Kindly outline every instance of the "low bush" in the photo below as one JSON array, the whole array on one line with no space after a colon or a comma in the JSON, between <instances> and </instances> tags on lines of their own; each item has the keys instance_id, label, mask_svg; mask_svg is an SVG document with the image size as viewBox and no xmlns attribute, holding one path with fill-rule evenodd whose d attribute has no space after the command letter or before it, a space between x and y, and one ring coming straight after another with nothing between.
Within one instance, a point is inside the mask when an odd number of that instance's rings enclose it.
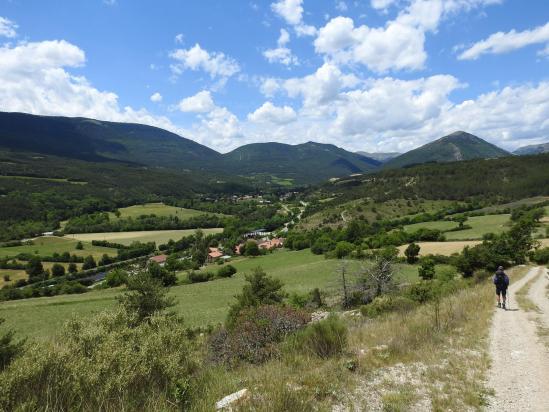
<instances>
[{"instance_id":1,"label":"low bush","mask_svg":"<svg viewBox=\"0 0 549 412\"><path fill-rule=\"evenodd\" d=\"M417 302L408 297L404 296L383 295L375 298L370 304L361 306L360 310L362 315L366 317L373 318L377 317L383 314L394 312L408 312L417 306Z\"/></svg>"},{"instance_id":2,"label":"low bush","mask_svg":"<svg viewBox=\"0 0 549 412\"><path fill-rule=\"evenodd\" d=\"M192 346L179 319L169 316L155 315L147 322L129 327L125 311L115 311L84 319L70 321L55 342L42 342L33 344L0 375L0 410L120 410L132 411L143 410L163 410L186 409L190 401L193 374L197 367L192 355Z\"/></svg>"},{"instance_id":3,"label":"low bush","mask_svg":"<svg viewBox=\"0 0 549 412\"><path fill-rule=\"evenodd\" d=\"M230 328L221 328L210 337L209 344L209 358L216 363L221 363L233 365L239 361L243 361L257 364L265 361L279 354L279 348L277 344L284 340L289 335L304 327L311 318L307 312L289 307L276 305L264 305L243 310Z\"/></svg>"},{"instance_id":4,"label":"low bush","mask_svg":"<svg viewBox=\"0 0 549 412\"><path fill-rule=\"evenodd\" d=\"M333 315L321 321L311 324L305 329L297 335L293 343L303 352L310 353L323 358L327 358L343 354L347 347L348 331L346 324L342 320Z\"/></svg>"},{"instance_id":5,"label":"low bush","mask_svg":"<svg viewBox=\"0 0 549 412\"><path fill-rule=\"evenodd\" d=\"M237 273L237 269L234 266L230 265L220 267L217 273L217 277L222 278L227 278L231 277L235 274Z\"/></svg>"},{"instance_id":6,"label":"low bush","mask_svg":"<svg viewBox=\"0 0 549 412\"><path fill-rule=\"evenodd\" d=\"M539 248L532 252L530 256L531 260L538 264L545 264L549 263L549 247L544 247L546 248Z\"/></svg>"},{"instance_id":7,"label":"low bush","mask_svg":"<svg viewBox=\"0 0 549 412\"><path fill-rule=\"evenodd\" d=\"M214 278L214 274L211 272L198 272L193 270L188 273L188 278L189 282L194 283L206 282L211 280Z\"/></svg>"}]
</instances>

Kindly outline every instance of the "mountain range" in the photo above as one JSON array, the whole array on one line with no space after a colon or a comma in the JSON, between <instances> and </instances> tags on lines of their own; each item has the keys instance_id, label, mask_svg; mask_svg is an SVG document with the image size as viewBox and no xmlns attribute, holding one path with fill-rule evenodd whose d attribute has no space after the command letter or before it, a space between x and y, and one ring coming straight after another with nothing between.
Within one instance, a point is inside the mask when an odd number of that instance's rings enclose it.
<instances>
[{"instance_id":1,"label":"mountain range","mask_svg":"<svg viewBox=\"0 0 549 412\"><path fill-rule=\"evenodd\" d=\"M513 152L513 154L518 155L532 155L544 153L549 153L549 142L541 144L524 146L519 148Z\"/></svg>"},{"instance_id":2,"label":"mountain range","mask_svg":"<svg viewBox=\"0 0 549 412\"><path fill-rule=\"evenodd\" d=\"M23 153L35 153L92 162L112 162L221 176L231 176L277 183L284 179L286 184L312 184L331 178L371 172L381 169L406 167L416 164L432 162L448 162L481 158L492 158L512 155L510 153L471 134L460 131L456 132L403 154L393 153L354 153L330 144L310 142L294 145L273 142L247 144L225 154L220 153L196 142L165 130L147 125L101 121L85 118L72 118L0 112L0 149Z\"/></svg>"},{"instance_id":3,"label":"mountain range","mask_svg":"<svg viewBox=\"0 0 549 412\"><path fill-rule=\"evenodd\" d=\"M443 163L457 161L469 160L481 158L495 158L499 157L510 156L510 153L474 135L462 131L458 131L396 157L385 163L384 168L398 168L410 166L417 164L432 162Z\"/></svg>"},{"instance_id":4,"label":"mountain range","mask_svg":"<svg viewBox=\"0 0 549 412\"><path fill-rule=\"evenodd\" d=\"M359 151L355 153L380 161L382 163L384 163L402 154L398 152L369 152Z\"/></svg>"}]
</instances>

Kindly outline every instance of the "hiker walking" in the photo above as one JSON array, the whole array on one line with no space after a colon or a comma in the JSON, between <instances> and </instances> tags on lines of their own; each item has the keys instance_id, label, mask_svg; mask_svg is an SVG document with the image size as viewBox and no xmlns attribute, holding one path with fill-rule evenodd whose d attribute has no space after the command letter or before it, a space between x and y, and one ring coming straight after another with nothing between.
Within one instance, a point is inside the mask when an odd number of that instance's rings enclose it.
<instances>
[{"instance_id":1,"label":"hiker walking","mask_svg":"<svg viewBox=\"0 0 549 412\"><path fill-rule=\"evenodd\" d=\"M509 278L505 272L502 266L499 266L493 278L493 282L496 288L496 292L498 304L498 307L505 309L506 307L506 301L507 289L509 285Z\"/></svg>"}]
</instances>

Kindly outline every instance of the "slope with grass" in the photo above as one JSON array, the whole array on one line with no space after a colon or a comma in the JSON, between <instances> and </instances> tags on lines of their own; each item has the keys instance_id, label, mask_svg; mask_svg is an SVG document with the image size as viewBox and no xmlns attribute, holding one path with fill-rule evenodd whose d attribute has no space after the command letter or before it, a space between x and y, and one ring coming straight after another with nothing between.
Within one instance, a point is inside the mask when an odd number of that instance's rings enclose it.
<instances>
[{"instance_id":1,"label":"slope with grass","mask_svg":"<svg viewBox=\"0 0 549 412\"><path fill-rule=\"evenodd\" d=\"M234 300L234 296L240 292L244 283L245 275L250 273L253 268L260 266L270 275L282 281L287 292L306 293L318 287L330 296L340 287L338 273L342 260L326 260L323 256L315 255L306 250L296 252L281 250L269 255L253 258L244 258L230 262L238 269L238 273L231 278L221 279L203 283L183 284L171 288L170 294L176 299L176 312L181 315L189 326L196 327L224 322L229 306ZM115 297L123 291L119 288L93 291L80 295L60 295L52 297L3 302L0 305L0 316L6 318L6 324L24 336L46 339L57 331L62 324L72 316L84 317L111 307L115 304ZM397 266L398 279L402 282L413 282L417 280L417 266L402 264ZM361 263L357 261L349 261L346 266L349 273L359 269ZM220 266L212 265L204 270L216 271ZM444 265L437 267L437 271L446 270ZM179 273L180 280L185 279L185 273Z\"/></svg>"},{"instance_id":2,"label":"slope with grass","mask_svg":"<svg viewBox=\"0 0 549 412\"><path fill-rule=\"evenodd\" d=\"M160 202L150 203L130 206L123 208L119 208L120 216L118 217L112 212L109 213L109 218L113 220L129 218L136 218L143 215L149 215L153 214L159 217L176 216L181 220L183 220L206 214L206 212L200 211L198 210L182 208L168 205ZM214 214L220 216L224 216L221 214ZM212 212L207 214L213 214Z\"/></svg>"},{"instance_id":3,"label":"slope with grass","mask_svg":"<svg viewBox=\"0 0 549 412\"><path fill-rule=\"evenodd\" d=\"M50 256L54 253L61 254L67 252L83 257L91 255L95 258L99 258L104 254L111 256L116 256L117 250L112 248L93 246L90 241L84 241L82 250L75 249L79 239L75 239L67 237L46 236L36 238L32 240L33 244L13 247L4 247L0 248L0 258L9 257L14 257L21 253L30 254L34 254L42 256Z\"/></svg>"},{"instance_id":4,"label":"slope with grass","mask_svg":"<svg viewBox=\"0 0 549 412\"><path fill-rule=\"evenodd\" d=\"M146 231L116 232L85 233L79 234L69 234L64 237L70 239L77 241L91 242L93 240L104 240L125 245L129 245L133 242L137 241L145 243L148 242L156 242L157 245L164 244L171 240L175 241L195 233L197 229L185 229L181 230L168 230ZM199 229L206 234L215 233L221 233L224 228L209 228L205 229Z\"/></svg>"}]
</instances>

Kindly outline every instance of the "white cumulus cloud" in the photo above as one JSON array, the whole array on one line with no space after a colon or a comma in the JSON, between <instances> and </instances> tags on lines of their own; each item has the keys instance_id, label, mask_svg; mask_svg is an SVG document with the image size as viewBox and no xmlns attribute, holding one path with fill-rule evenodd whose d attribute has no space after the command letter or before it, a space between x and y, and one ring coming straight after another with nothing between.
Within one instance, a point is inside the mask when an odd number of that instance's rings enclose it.
<instances>
[{"instance_id":1,"label":"white cumulus cloud","mask_svg":"<svg viewBox=\"0 0 549 412\"><path fill-rule=\"evenodd\" d=\"M544 25L537 27L531 30L527 30L519 32L512 30L508 32L498 32L491 35L486 39L478 42L474 44L459 55L457 59L464 60L474 60L485 54L500 54L510 52L534 44L547 43L549 48L549 22Z\"/></svg>"},{"instance_id":2,"label":"white cumulus cloud","mask_svg":"<svg viewBox=\"0 0 549 412\"><path fill-rule=\"evenodd\" d=\"M150 96L150 100L155 103L161 102L163 98L161 94L159 92L155 92L154 94Z\"/></svg>"},{"instance_id":3,"label":"white cumulus cloud","mask_svg":"<svg viewBox=\"0 0 549 412\"><path fill-rule=\"evenodd\" d=\"M176 61L170 66L174 74L180 74L185 70L189 69L195 71L202 70L209 74L211 78L220 77L227 78L232 76L240 71L240 67L237 61L221 52L209 52L203 48L197 43L192 48L186 49L178 49L170 53L170 57Z\"/></svg>"},{"instance_id":4,"label":"white cumulus cloud","mask_svg":"<svg viewBox=\"0 0 549 412\"><path fill-rule=\"evenodd\" d=\"M267 50L263 52L264 57L271 63L278 63L283 64L287 66L292 65L297 65L299 62L297 58L288 47L285 47L290 40L290 35L285 29L281 29L279 38L277 42L277 48Z\"/></svg>"},{"instance_id":5,"label":"white cumulus cloud","mask_svg":"<svg viewBox=\"0 0 549 412\"><path fill-rule=\"evenodd\" d=\"M200 91L196 95L185 98L180 101L178 105L179 110L183 112L196 113L206 113L212 111L216 107L212 98L210 91Z\"/></svg>"},{"instance_id":6,"label":"white cumulus cloud","mask_svg":"<svg viewBox=\"0 0 549 412\"><path fill-rule=\"evenodd\" d=\"M271 8L274 12L285 20L287 24L291 25L299 36L314 36L316 33L316 29L314 26L306 25L303 21L303 14L304 10L302 4L304 0L280 0L271 4Z\"/></svg>"},{"instance_id":7,"label":"white cumulus cloud","mask_svg":"<svg viewBox=\"0 0 549 412\"><path fill-rule=\"evenodd\" d=\"M399 12L395 19L387 21L382 27L372 27L365 25L355 26L353 19L339 16L332 19L323 27L319 29L314 43L316 52L341 64L362 64L372 71L378 73L383 73L393 70L418 70L424 68L428 56L425 47L426 34L437 30L442 20L452 14L499 2L501 0L410 0L405 8ZM388 7L392 2L388 1L372 2L373 7L380 8Z\"/></svg>"},{"instance_id":8,"label":"white cumulus cloud","mask_svg":"<svg viewBox=\"0 0 549 412\"><path fill-rule=\"evenodd\" d=\"M0 37L2 37L13 38L17 36L17 29L18 27L16 23L8 19L1 16L0 17Z\"/></svg>"},{"instance_id":9,"label":"white cumulus cloud","mask_svg":"<svg viewBox=\"0 0 549 412\"><path fill-rule=\"evenodd\" d=\"M295 120L297 116L293 108L289 106L278 107L267 101L260 107L252 113L248 114L248 120L259 123L287 124Z\"/></svg>"}]
</instances>

